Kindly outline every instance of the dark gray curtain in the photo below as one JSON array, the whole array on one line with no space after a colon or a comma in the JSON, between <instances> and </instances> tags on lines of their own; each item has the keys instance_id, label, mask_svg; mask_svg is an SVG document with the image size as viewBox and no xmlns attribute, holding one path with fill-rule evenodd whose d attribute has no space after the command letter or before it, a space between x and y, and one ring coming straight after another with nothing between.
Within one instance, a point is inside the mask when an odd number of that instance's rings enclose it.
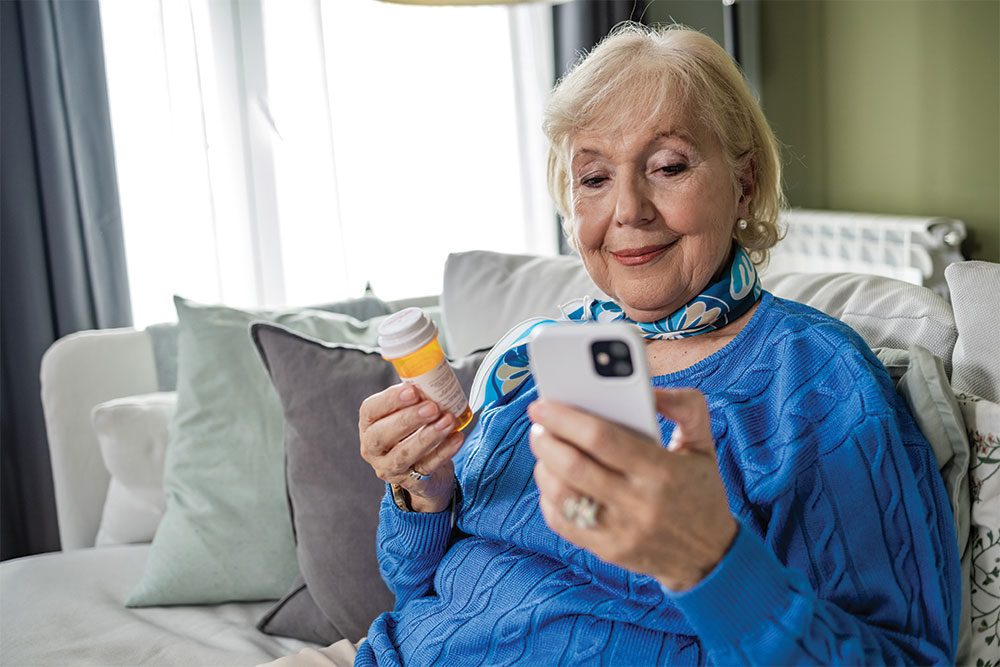
<instances>
[{"instance_id":1,"label":"dark gray curtain","mask_svg":"<svg viewBox=\"0 0 1000 667\"><path fill-rule=\"evenodd\" d=\"M645 0L576 0L576 1L553 6L553 19L555 62L555 71L557 80L581 54L587 52L617 24L627 20L641 21L647 4Z\"/></svg>"},{"instance_id":2,"label":"dark gray curtain","mask_svg":"<svg viewBox=\"0 0 1000 667\"><path fill-rule=\"evenodd\" d=\"M130 325L131 319L111 133L98 3L94 0L64 1L40 0L24 1L0 1L0 51L1 55L0 160L0 359L3 380L0 389L0 476L0 559L59 549L52 479L39 393L39 363L44 350L55 340L77 330Z\"/></svg>"}]
</instances>

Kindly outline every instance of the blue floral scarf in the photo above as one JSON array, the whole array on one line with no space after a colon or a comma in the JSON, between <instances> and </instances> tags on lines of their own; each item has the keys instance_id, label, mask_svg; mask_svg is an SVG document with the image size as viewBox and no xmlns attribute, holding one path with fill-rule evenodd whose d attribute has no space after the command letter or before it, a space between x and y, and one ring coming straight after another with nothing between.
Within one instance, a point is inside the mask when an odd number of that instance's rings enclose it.
<instances>
[{"instance_id":1,"label":"blue floral scarf","mask_svg":"<svg viewBox=\"0 0 1000 667\"><path fill-rule=\"evenodd\" d=\"M564 316L560 320L533 318L520 323L505 334L483 361L473 382L470 403L474 411L513 393L530 375L527 340L535 328L560 321L597 322L623 321L634 325L643 337L656 340L667 340L688 337L716 330L725 326L747 312L760 298L762 290L757 272L746 251L735 243L728 268L719 280L710 284L689 302L670 315L654 322L636 322L627 317L620 306L613 301L593 299L589 296L575 299L559 307Z\"/></svg>"}]
</instances>

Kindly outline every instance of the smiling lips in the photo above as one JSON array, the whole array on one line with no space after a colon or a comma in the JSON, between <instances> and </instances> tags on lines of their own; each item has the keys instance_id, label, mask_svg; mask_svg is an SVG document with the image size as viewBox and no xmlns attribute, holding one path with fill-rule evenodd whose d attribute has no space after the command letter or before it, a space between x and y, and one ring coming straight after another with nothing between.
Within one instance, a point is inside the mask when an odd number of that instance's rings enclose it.
<instances>
[{"instance_id":1,"label":"smiling lips","mask_svg":"<svg viewBox=\"0 0 1000 667\"><path fill-rule=\"evenodd\" d=\"M611 255L621 264L625 266L636 266L648 263L658 258L674 244L670 243L668 244L654 245L635 248L630 248L611 252Z\"/></svg>"}]
</instances>

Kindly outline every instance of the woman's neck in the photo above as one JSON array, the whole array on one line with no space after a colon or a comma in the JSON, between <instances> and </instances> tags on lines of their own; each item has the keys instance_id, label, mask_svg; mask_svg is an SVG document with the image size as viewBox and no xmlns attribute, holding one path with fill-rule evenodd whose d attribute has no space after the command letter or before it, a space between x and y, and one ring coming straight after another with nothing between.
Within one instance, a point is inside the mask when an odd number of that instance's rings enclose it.
<instances>
[{"instance_id":1,"label":"woman's neck","mask_svg":"<svg viewBox=\"0 0 1000 667\"><path fill-rule=\"evenodd\" d=\"M732 322L717 330L693 336L671 340L648 340L646 350L651 375L656 376L685 370L722 349L746 326L760 304L759 300L748 311Z\"/></svg>"}]
</instances>

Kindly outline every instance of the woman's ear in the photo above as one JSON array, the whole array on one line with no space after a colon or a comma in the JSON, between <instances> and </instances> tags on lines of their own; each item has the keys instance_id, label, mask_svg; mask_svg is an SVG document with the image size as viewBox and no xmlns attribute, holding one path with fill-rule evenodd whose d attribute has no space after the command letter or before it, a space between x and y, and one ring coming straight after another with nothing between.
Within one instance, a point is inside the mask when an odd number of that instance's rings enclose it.
<instances>
[{"instance_id":1,"label":"woman's ear","mask_svg":"<svg viewBox=\"0 0 1000 667\"><path fill-rule=\"evenodd\" d=\"M750 216L749 211L750 203L755 192L756 178L756 163L752 153L747 153L741 160L739 176L739 214L741 218L748 219Z\"/></svg>"}]
</instances>

